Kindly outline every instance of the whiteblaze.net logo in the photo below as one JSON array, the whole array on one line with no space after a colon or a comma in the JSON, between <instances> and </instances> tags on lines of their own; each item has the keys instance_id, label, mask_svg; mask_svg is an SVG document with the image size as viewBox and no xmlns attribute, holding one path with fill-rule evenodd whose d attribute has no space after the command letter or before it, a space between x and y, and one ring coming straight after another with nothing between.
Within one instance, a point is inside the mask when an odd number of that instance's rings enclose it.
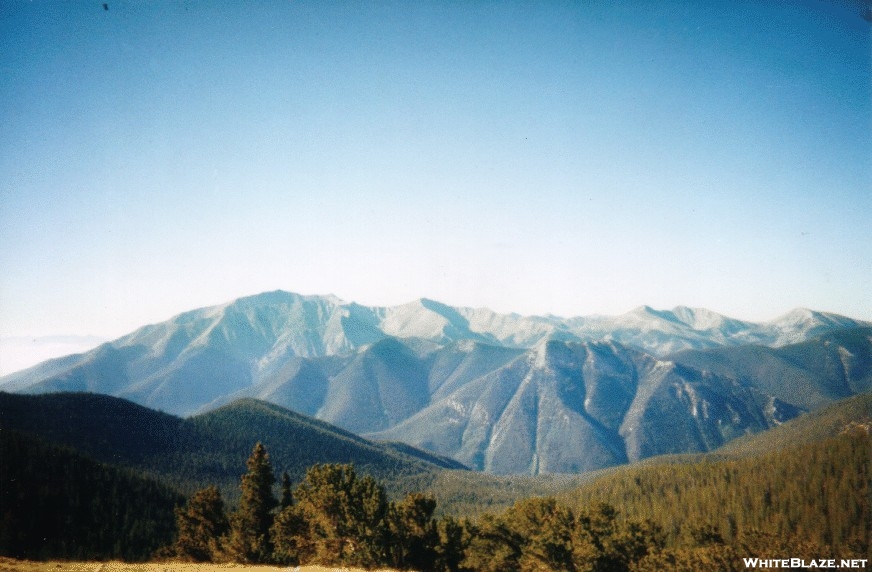
<instances>
[{"instance_id":1,"label":"whiteblaze.net logo","mask_svg":"<svg viewBox=\"0 0 872 572\"><path fill-rule=\"evenodd\" d=\"M861 569L866 568L868 559L812 559L808 560L797 558L763 559L765 558L743 558L745 568L752 569Z\"/></svg>"}]
</instances>

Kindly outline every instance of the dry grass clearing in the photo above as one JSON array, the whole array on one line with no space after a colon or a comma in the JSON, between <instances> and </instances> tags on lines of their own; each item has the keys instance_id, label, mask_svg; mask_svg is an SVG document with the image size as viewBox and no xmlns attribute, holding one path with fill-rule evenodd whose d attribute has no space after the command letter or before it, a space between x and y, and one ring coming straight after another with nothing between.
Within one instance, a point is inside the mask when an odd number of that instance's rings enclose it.
<instances>
[{"instance_id":1,"label":"dry grass clearing","mask_svg":"<svg viewBox=\"0 0 872 572\"><path fill-rule=\"evenodd\" d=\"M38 562L17 560L6 558L0 558L0 572L365 572L361 569L355 568L310 566L294 567L250 566L235 564L202 564L167 562L145 563L102 562L70 562L60 561Z\"/></svg>"}]
</instances>

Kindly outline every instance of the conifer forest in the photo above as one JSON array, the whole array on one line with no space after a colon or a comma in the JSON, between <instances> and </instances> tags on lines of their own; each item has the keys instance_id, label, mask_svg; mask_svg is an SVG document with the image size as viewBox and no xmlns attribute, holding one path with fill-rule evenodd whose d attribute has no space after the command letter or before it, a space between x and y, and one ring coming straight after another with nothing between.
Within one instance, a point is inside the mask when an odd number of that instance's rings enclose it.
<instances>
[{"instance_id":1,"label":"conifer forest","mask_svg":"<svg viewBox=\"0 0 872 572\"><path fill-rule=\"evenodd\" d=\"M828 557L866 559L870 558L870 487L872 446L867 426L855 425L830 438L746 459L713 459L634 466L595 478L582 486L557 495L523 498L507 509L471 517L439 511L436 491L391 498L384 483L358 472L352 464L313 464L296 483L286 473L276 476L266 446L255 444L238 485L238 502L232 507L216 485L205 486L184 499L168 488L127 471L108 468L61 449L48 450L37 441L11 431L2 431L2 458L21 462L3 464L1 554L17 558L172 560L253 564L346 566L439 571L497 571L744 570L743 558L787 555L809 559Z\"/></svg>"}]
</instances>

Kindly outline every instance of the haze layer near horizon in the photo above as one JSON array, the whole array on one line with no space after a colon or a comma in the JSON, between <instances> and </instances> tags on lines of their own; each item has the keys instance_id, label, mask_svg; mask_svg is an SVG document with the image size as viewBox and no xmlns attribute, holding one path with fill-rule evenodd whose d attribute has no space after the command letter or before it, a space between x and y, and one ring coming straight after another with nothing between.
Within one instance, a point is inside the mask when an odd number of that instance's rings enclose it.
<instances>
[{"instance_id":1,"label":"haze layer near horizon","mask_svg":"<svg viewBox=\"0 0 872 572\"><path fill-rule=\"evenodd\" d=\"M277 288L387 306L427 296L450 304L529 314L619 314L639 305L704 307L741 319L764 321L799 306L872 320L870 151L872 107L869 24L856 4L819 1L703 3L401 3L119 3L5 3L0 10L0 268L0 335L92 334L112 338L189 309Z\"/></svg>"}]
</instances>

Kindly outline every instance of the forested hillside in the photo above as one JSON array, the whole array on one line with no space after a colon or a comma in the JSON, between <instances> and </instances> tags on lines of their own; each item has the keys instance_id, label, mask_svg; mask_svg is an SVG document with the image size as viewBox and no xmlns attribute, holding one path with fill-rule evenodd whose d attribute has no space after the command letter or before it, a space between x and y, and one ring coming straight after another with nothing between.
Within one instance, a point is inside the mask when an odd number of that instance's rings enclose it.
<instances>
[{"instance_id":1,"label":"forested hillside","mask_svg":"<svg viewBox=\"0 0 872 572\"><path fill-rule=\"evenodd\" d=\"M696 531L705 529L732 546L757 530L779 540L783 548L805 545L826 548L836 554L868 555L872 516L870 509L870 480L872 474L868 428L857 426L844 435L815 443L788 448L761 456L728 461L634 467L607 476L585 485L564 499L570 505L581 508L600 501L620 508L625 517L651 520L662 528L670 544L683 545Z\"/></svg>"},{"instance_id":2,"label":"forested hillside","mask_svg":"<svg viewBox=\"0 0 872 572\"><path fill-rule=\"evenodd\" d=\"M806 414L765 432L736 439L716 450L711 456L716 457L725 456L735 458L762 454L783 448L812 443L839 435L848 427L858 424L863 425L872 421L872 393L866 393L845 399L823 408Z\"/></svg>"},{"instance_id":3,"label":"forested hillside","mask_svg":"<svg viewBox=\"0 0 872 572\"><path fill-rule=\"evenodd\" d=\"M298 425L293 413L268 404L248 400L194 420L184 421L108 397L63 395L34 397L0 395L2 508L1 555L34 557L147 559L155 554L195 560L360 566L456 571L553 570L741 570L742 557L870 558L872 451L872 395L858 396L711 455L657 458L643 464L606 470L566 493L572 478L504 479L462 471L421 470L421 465L398 456L381 468L381 476L363 473L350 463L320 463L317 456L370 455L383 460L386 451L352 435L334 434L329 426ZM72 451L17 432L35 419L45 424L44 434L57 438L61 427L90 410L89 446L128 468L108 467ZM133 473L150 464L156 474L182 457L191 454L191 462L171 474L184 488L187 502L165 486ZM335 451L299 448L313 431L324 432ZM125 437L123 428L159 418L170 425L153 425ZM248 439L259 433L271 439L277 454L259 442L252 453ZM296 465L275 461L299 453ZM245 454L235 456L245 446L251 451L246 470ZM293 475L284 468L311 464ZM194 436L213 436L213 440L186 441ZM72 401L83 407L64 410ZM166 455L161 465L152 457ZM552 496L538 496L550 487Z\"/></svg>"},{"instance_id":4,"label":"forested hillside","mask_svg":"<svg viewBox=\"0 0 872 572\"><path fill-rule=\"evenodd\" d=\"M869 559L872 524L870 489L872 444L867 423L854 423L832 438L743 459L629 468L601 477L562 497L535 497L519 500L510 509L476 518L434 517L437 501L432 495L411 494L400 501L389 501L384 486L370 477L358 477L350 465L317 465L294 487L285 479L279 501L272 493L273 475L267 451L258 443L248 460L249 473L241 480L242 498L237 511L225 514L216 488L199 491L180 514L180 535L175 547L177 555L202 560L375 567L386 566L403 569L498 572L536 570L596 571L699 570L744 570L743 557Z\"/></svg>"},{"instance_id":5,"label":"forested hillside","mask_svg":"<svg viewBox=\"0 0 872 572\"><path fill-rule=\"evenodd\" d=\"M274 451L274 460L278 469L300 479L310 465L320 462L354 463L362 472L384 478L419 475L442 468L462 468L459 464L411 448L373 443L324 423L263 402L243 400L201 416L185 419L150 410L122 399L87 393L50 394L33 396L0 393L0 428L30 433L50 442L70 447L102 462L127 467L157 479L187 494L207 484L217 484L230 499L235 498L236 486L241 470L240 459L244 459L254 442L262 441Z\"/></svg>"},{"instance_id":6,"label":"forested hillside","mask_svg":"<svg viewBox=\"0 0 872 572\"><path fill-rule=\"evenodd\" d=\"M620 468L582 485L575 491L558 496L562 502L578 510L601 502L620 508L622 519L650 521L663 532L669 552L665 560L650 560L653 567L673 568L677 562L687 563L689 571L726 555L788 554L808 559L825 554L872 559L872 440L872 395L861 395L796 419L776 429L729 444L710 455L652 459L640 465Z\"/></svg>"},{"instance_id":7,"label":"forested hillside","mask_svg":"<svg viewBox=\"0 0 872 572\"><path fill-rule=\"evenodd\" d=\"M50 445L30 436L4 429L0 433L0 554L17 558L38 559L48 558L145 560L153 556L158 549L172 542L175 535L174 508L184 501L182 497L165 486L139 476L130 471L102 465L75 452Z\"/></svg>"},{"instance_id":8,"label":"forested hillside","mask_svg":"<svg viewBox=\"0 0 872 572\"><path fill-rule=\"evenodd\" d=\"M0 393L0 428L13 428L77 450L99 461L125 467L154 477L186 494L209 485L218 485L227 502L235 503L238 497L238 477L245 470L243 461L255 441L262 441L269 448L277 471L285 472L298 481L310 466L319 463L353 463L359 473L373 475L383 482L392 496L399 497L411 491L433 490L441 501L437 511L468 515L506 507L524 496L555 493L583 480L583 476L499 477L472 473L454 462L434 456L405 445L392 443L373 443L324 423L264 402L243 400L206 414L185 420L148 409L121 399L95 394L50 394L35 396Z\"/></svg>"}]
</instances>

